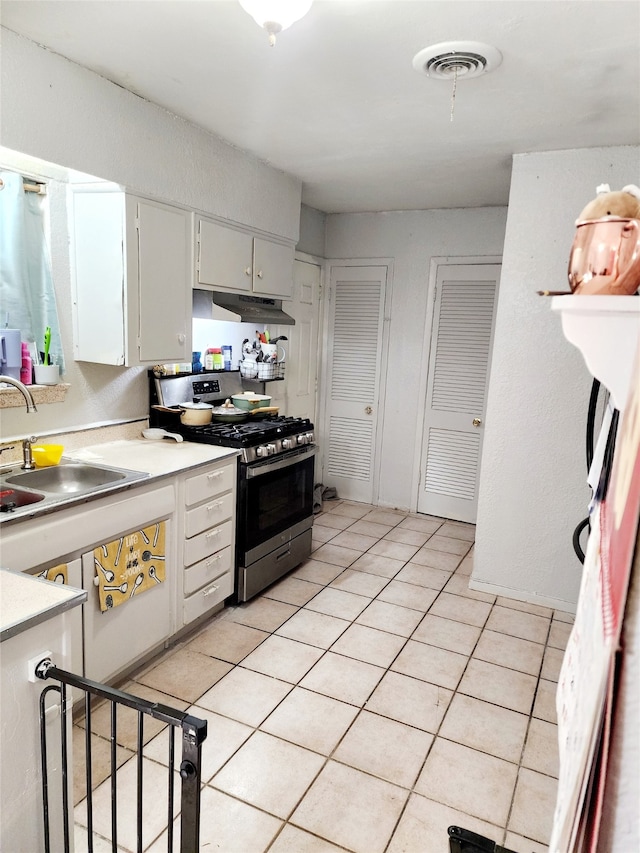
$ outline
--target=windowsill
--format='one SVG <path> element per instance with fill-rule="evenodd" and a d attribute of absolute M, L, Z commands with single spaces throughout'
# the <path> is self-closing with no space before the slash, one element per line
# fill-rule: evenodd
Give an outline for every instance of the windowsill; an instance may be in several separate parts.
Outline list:
<path fill-rule="evenodd" d="M 34 385 L 27 386 L 33 397 L 36 405 L 63 402 L 70 385 L 65 383 L 60 383 L 54 386 Z M 0 387 L 0 409 L 9 408 L 25 408 L 25 399 L 20 391 L 12 387 Z"/>

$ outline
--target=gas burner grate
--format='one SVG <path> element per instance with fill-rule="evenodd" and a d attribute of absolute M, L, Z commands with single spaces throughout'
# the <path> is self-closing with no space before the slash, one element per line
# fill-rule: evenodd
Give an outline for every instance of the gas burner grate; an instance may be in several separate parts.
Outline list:
<path fill-rule="evenodd" d="M 301 432 L 313 430 L 313 425 L 308 419 L 283 416 L 271 416 L 263 419 L 235 424 L 212 424 L 204 426 L 181 426 L 180 433 L 188 440 L 204 443 L 210 443 L 215 445 L 241 448 L 252 447 L 273 439 L 294 435 Z"/>

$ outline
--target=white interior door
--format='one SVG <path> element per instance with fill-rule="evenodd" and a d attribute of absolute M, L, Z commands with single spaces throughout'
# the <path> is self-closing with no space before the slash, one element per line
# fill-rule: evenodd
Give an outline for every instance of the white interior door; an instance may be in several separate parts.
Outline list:
<path fill-rule="evenodd" d="M 320 314 L 320 288 L 321 268 L 319 264 L 296 259 L 294 263 L 294 291 L 292 300 L 283 304 L 284 310 L 295 319 L 295 326 L 285 326 L 269 327 L 273 336 L 285 335 L 289 340 L 281 343 L 286 353 L 284 381 L 267 383 L 266 392 L 272 396 L 272 404 L 281 406 L 281 412 L 289 416 L 309 418 L 315 425 L 316 415 L 316 395 L 318 359 L 318 341 Z"/>
<path fill-rule="evenodd" d="M 383 357 L 383 330 L 387 266 L 332 266 L 330 276 L 328 330 L 326 365 L 328 381 L 323 454 L 323 484 L 336 487 L 339 497 L 369 503 L 374 500 L 376 437 L 379 420 L 378 404 Z"/>
<path fill-rule="evenodd" d="M 429 364 L 424 432 L 422 446 L 421 485 L 418 501 L 418 512 L 469 522 L 476 521 L 478 490 L 485 412 L 500 266 L 496 264 L 460 265 L 439 265 L 437 275 Z"/>

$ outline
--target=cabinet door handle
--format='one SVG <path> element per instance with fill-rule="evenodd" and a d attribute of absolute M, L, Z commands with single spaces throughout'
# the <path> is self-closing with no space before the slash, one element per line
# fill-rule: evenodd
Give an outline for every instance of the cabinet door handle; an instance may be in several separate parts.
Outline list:
<path fill-rule="evenodd" d="M 183 333 L 178 333 L 177 337 L 178 341 L 180 344 L 184 344 L 186 340 L 186 335 Z"/>
<path fill-rule="evenodd" d="M 206 476 L 209 480 L 216 479 L 221 477 L 223 473 L 222 471 L 217 471 L 210 473 Z"/>
<path fill-rule="evenodd" d="M 207 533 L 205 536 L 206 539 L 208 539 L 216 537 L 220 535 L 220 531 L 221 530 L 217 529 Z"/>
<path fill-rule="evenodd" d="M 257 278 L 258 278 L 262 279 L 263 275 L 263 274 L 262 270 L 259 270 L 256 274 Z"/>
<path fill-rule="evenodd" d="M 215 501 L 215 502 L 211 504 L 206 506 L 206 511 L 210 512 L 219 508 L 223 505 L 223 501 Z"/>
<path fill-rule="evenodd" d="M 203 592 L 203 597 L 207 597 L 213 594 L 218 591 L 218 587 L 214 585 L 207 589 Z"/>
<path fill-rule="evenodd" d="M 246 276 L 251 276 L 252 272 L 252 270 L 251 266 L 247 266 L 244 271 Z"/>
<path fill-rule="evenodd" d="M 211 567 L 214 564 L 218 562 L 222 559 L 222 555 L 220 554 L 216 554 L 206 561 L 205 564 L 207 568 Z"/>

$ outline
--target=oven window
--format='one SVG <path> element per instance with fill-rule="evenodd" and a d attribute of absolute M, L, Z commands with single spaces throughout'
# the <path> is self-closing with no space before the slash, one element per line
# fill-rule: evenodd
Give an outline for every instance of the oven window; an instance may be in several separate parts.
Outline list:
<path fill-rule="evenodd" d="M 275 470 L 257 477 L 242 480 L 240 486 L 241 505 L 239 514 L 245 523 L 238 525 L 238 537 L 242 550 L 248 551 L 291 526 L 312 515 L 314 462 L 312 457 L 288 467 Z"/>

